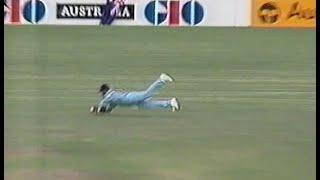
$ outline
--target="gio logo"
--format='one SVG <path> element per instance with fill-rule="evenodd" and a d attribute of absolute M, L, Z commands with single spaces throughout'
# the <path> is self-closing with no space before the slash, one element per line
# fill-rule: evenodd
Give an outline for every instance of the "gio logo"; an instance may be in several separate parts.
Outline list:
<path fill-rule="evenodd" d="M 170 1 L 162 0 L 156 0 L 148 3 L 145 9 L 145 15 L 148 21 L 154 25 L 158 25 L 162 23 L 168 18 L 168 24 L 171 25 L 179 25 L 180 23 L 180 1 L 174 0 L 168 0 Z M 192 0 L 183 4 L 181 13 L 182 17 L 183 20 L 190 25 L 196 25 L 200 23 L 203 19 L 204 15 L 204 10 L 202 6 L 199 2 Z"/>
<path fill-rule="evenodd" d="M 31 0 L 26 2 L 23 11 L 23 17 L 29 22 L 34 23 L 38 23 L 45 15 L 46 8 L 45 7 L 44 3 L 40 0 Z"/>
<path fill-rule="evenodd" d="M 17 24 L 21 23 L 21 17 L 22 17 L 27 21 L 31 23 L 37 23 L 43 19 L 46 13 L 46 7 L 43 1 L 41 0 L 28 0 L 24 2 L 25 1 L 15 0 L 6 0 L 4 4 L 4 8 L 5 16 L 8 16 L 8 19 L 10 23 L 17 23 Z M 22 6 L 21 5 L 20 7 L 21 3 L 23 3 Z"/>

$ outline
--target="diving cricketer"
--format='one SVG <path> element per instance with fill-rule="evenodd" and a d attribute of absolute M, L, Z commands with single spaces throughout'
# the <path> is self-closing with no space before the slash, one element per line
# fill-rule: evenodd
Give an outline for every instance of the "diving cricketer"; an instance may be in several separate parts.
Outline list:
<path fill-rule="evenodd" d="M 155 109 L 170 110 L 173 112 L 179 111 L 182 108 L 177 98 L 173 98 L 169 100 L 156 100 L 152 99 L 154 95 L 158 93 L 168 82 L 172 82 L 175 80 L 171 76 L 163 72 L 156 81 L 155 81 L 144 91 L 122 92 L 114 90 L 107 84 L 102 84 L 100 87 L 99 92 L 102 96 L 102 100 L 95 106 L 90 107 L 90 112 L 98 114 L 109 113 L 117 106 L 137 107 L 139 109 Z"/>

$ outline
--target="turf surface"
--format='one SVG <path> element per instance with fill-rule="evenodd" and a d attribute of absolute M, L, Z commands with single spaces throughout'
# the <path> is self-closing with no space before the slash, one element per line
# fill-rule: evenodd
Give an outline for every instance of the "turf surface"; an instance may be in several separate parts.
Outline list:
<path fill-rule="evenodd" d="M 228 180 L 288 180 L 315 179 L 316 173 L 316 88 L 315 29 L 284 29 L 210 28 L 96 27 L 67 26 L 4 26 L 5 114 L 5 168 L 5 178 L 14 180 L 25 179 L 49 180 L 54 179 L 105 179 L 156 180 L 160 179 L 181 180 L 207 179 Z M 138 111 L 130 109 L 116 109 L 110 116 L 94 116 L 88 113 L 89 107 L 98 101 L 96 90 L 101 83 L 109 81 L 114 87 L 129 90 L 141 90 L 148 86 L 162 72 L 168 72 L 177 79 L 157 96 L 163 98 L 178 96 L 183 106 L 181 112 L 175 113 L 160 111 Z"/>

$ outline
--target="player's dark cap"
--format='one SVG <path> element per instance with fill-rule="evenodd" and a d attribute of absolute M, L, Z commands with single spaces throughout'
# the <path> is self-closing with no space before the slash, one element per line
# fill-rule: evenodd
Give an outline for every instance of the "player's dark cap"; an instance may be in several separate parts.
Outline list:
<path fill-rule="evenodd" d="M 102 84 L 100 87 L 99 92 L 106 92 L 110 89 L 109 85 L 105 83 L 106 84 Z"/>

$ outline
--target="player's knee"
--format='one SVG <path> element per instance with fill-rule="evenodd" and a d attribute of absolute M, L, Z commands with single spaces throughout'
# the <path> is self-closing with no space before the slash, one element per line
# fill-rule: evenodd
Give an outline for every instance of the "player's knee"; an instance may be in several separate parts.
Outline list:
<path fill-rule="evenodd" d="M 142 94 L 144 95 L 141 97 L 141 101 L 145 101 L 151 98 L 152 96 L 152 94 L 150 92 L 146 91 Z"/>

